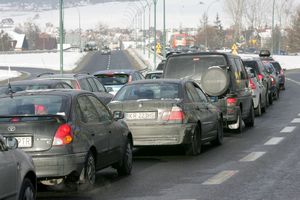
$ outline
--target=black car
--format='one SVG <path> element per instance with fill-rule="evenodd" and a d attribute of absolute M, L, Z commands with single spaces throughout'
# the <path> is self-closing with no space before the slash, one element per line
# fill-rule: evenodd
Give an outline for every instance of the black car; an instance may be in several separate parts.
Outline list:
<path fill-rule="evenodd" d="M 187 78 L 196 80 L 201 86 L 205 93 L 209 95 L 211 99 L 222 111 L 225 126 L 238 132 L 242 132 L 243 122 L 244 121 L 246 126 L 250 127 L 254 126 L 254 108 L 252 98 L 251 88 L 249 86 L 249 80 L 247 72 L 239 56 L 236 56 L 232 54 L 212 52 L 203 52 L 199 53 L 195 53 L 172 55 L 168 57 L 165 65 L 163 77 L 166 78 Z"/>
<path fill-rule="evenodd" d="M 114 117 L 109 110 L 93 93 L 81 90 L 54 90 L 42 91 L 22 92 L 0 97 L 0 131 L 4 137 L 11 136 L 15 137 L 19 142 L 19 148 L 28 153 L 33 159 L 36 169 L 37 178 L 42 183 L 48 185 L 60 184 L 63 180 L 67 185 L 77 185 L 78 182 L 84 186 L 91 187 L 95 182 L 95 177 L 96 171 L 111 166 L 117 169 L 119 175 L 126 175 L 131 173 L 132 163 L 132 148 L 133 144 L 131 134 L 125 122 L 120 119 L 120 113 Z"/>
<path fill-rule="evenodd" d="M 26 90 L 32 90 L 59 89 L 72 89 L 72 86 L 65 82 L 60 80 L 23 80 L 21 81 L 17 81 L 11 82 L 8 84 L 7 84 L 0 86 L 0 94 L 7 94 L 10 92 L 18 92 Z"/>
<path fill-rule="evenodd" d="M 113 111 L 120 111 L 124 112 L 126 121 L 133 135 L 134 146 L 182 145 L 185 149 L 187 155 L 198 155 L 201 151 L 201 145 L 208 142 L 211 142 L 216 145 L 221 145 L 223 141 L 223 117 L 221 111 L 211 103 L 196 82 L 189 80 L 167 79 L 158 79 L 156 80 L 145 80 L 133 82 L 126 85 L 119 91 L 108 106 Z"/>
<path fill-rule="evenodd" d="M 42 74 L 38 75 L 37 79 L 47 80 L 51 79 L 52 80 L 59 80 L 64 81 L 69 84 L 75 89 L 80 90 L 84 90 L 92 92 L 96 94 L 103 102 L 103 103 L 108 104 L 111 100 L 113 96 L 106 89 L 97 78 L 96 79 L 93 75 L 85 74 L 66 74 L 60 75 L 62 74 L 47 73 Z"/>

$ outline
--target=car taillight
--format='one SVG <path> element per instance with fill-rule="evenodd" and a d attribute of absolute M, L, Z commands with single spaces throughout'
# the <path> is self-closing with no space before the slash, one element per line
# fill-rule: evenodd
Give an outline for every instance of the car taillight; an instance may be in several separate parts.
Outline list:
<path fill-rule="evenodd" d="M 251 89 L 255 90 L 256 88 L 256 86 L 252 80 L 251 78 L 249 81 Z"/>
<path fill-rule="evenodd" d="M 132 76 L 130 75 L 128 79 L 128 83 L 131 83 L 132 81 Z"/>
<path fill-rule="evenodd" d="M 258 74 L 258 79 L 261 80 L 265 77 L 264 76 L 260 74 Z"/>
<path fill-rule="evenodd" d="M 276 85 L 276 82 L 273 76 L 270 76 L 272 84 L 272 85 Z"/>
<path fill-rule="evenodd" d="M 178 121 L 182 122 L 184 118 L 184 114 L 181 108 L 176 106 L 175 106 L 173 107 L 172 107 L 171 111 L 164 112 L 162 118 L 163 120 L 168 121 Z"/>
<path fill-rule="evenodd" d="M 237 100 L 236 98 L 227 98 L 227 106 L 236 106 Z"/>
<path fill-rule="evenodd" d="M 21 119 L 17 117 L 14 117 L 9 121 L 13 123 L 20 122 L 21 120 Z"/>
<path fill-rule="evenodd" d="M 73 134 L 71 132 L 72 129 L 71 129 L 70 125 L 66 124 L 63 124 L 59 126 L 55 134 L 53 142 L 53 146 L 59 146 L 69 144 L 73 141 Z"/>

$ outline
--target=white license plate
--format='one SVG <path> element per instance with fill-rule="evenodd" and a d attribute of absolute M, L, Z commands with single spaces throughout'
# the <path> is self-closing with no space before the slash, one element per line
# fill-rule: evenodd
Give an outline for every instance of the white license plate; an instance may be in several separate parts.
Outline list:
<path fill-rule="evenodd" d="M 152 119 L 156 119 L 156 113 L 154 112 L 137 112 L 135 113 L 126 113 L 126 119 L 131 120 L 141 120 Z"/>
<path fill-rule="evenodd" d="M 32 137 L 15 137 L 18 141 L 18 147 L 23 148 L 33 147 L 32 146 Z"/>

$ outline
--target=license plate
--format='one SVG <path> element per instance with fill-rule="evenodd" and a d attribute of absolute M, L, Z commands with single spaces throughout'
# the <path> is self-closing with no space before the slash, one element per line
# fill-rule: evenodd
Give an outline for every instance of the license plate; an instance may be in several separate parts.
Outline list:
<path fill-rule="evenodd" d="M 156 113 L 154 112 L 137 112 L 135 113 L 126 113 L 126 119 L 131 120 L 141 120 L 152 119 L 156 119 Z"/>
<path fill-rule="evenodd" d="M 18 141 L 18 147 L 23 148 L 33 147 L 32 146 L 32 137 L 15 137 Z"/>

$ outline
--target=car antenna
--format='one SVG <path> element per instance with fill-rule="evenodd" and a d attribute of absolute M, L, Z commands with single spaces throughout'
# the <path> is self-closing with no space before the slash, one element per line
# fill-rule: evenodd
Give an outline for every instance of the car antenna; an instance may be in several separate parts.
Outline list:
<path fill-rule="evenodd" d="M 8 68 L 8 93 L 12 99 L 13 97 L 14 90 L 13 92 L 10 82 L 11 69 L 9 65 Z"/>

